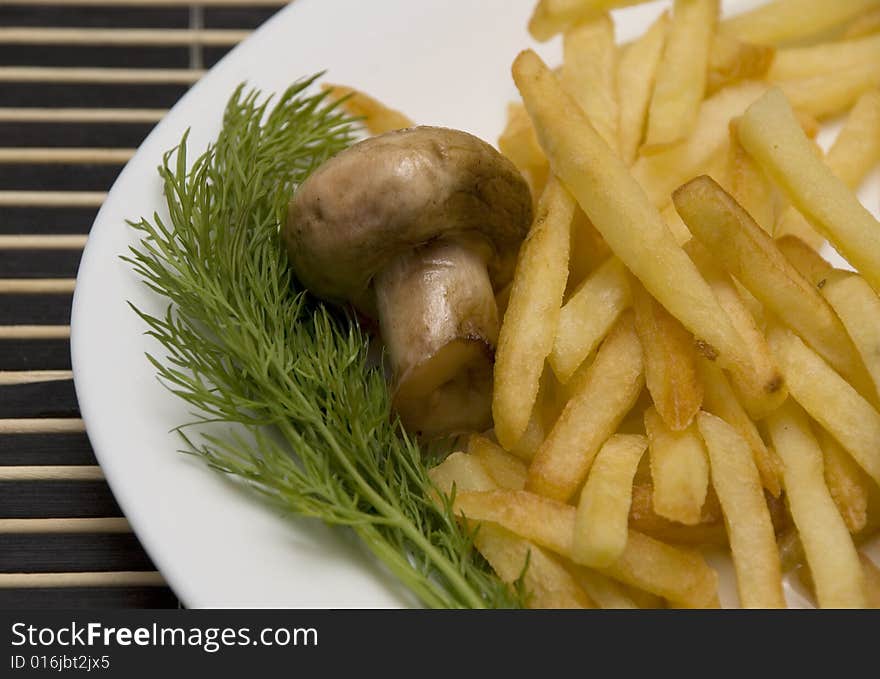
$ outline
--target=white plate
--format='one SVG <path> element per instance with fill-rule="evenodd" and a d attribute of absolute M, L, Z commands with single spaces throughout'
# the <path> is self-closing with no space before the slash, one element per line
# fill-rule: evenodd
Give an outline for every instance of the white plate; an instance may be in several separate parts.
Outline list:
<path fill-rule="evenodd" d="M 144 326 L 127 305 L 128 300 L 153 313 L 164 310 L 164 301 L 148 291 L 119 258 L 136 239 L 124 220 L 164 211 L 156 168 L 163 152 L 176 144 L 187 127 L 192 126 L 191 151 L 202 150 L 217 133 L 224 104 L 237 84 L 245 80 L 267 92 L 281 91 L 295 79 L 328 68 L 330 80 L 360 87 L 423 123 L 461 128 L 494 142 L 503 124 L 506 102 L 516 95 L 508 70 L 517 51 L 533 44 L 524 31 L 534 0 L 370 0 L 298 0 L 273 18 L 204 77 L 153 131 L 119 177 L 94 223 L 80 267 L 73 307 L 71 345 L 77 395 L 92 445 L 119 503 L 151 558 L 184 604 L 190 607 L 392 607 L 414 605 L 414 601 L 344 533 L 311 521 L 285 519 L 196 460 L 178 453 L 179 441 L 169 430 L 188 418 L 185 407 L 159 385 L 143 354 L 160 349 L 143 334 Z M 668 1 L 618 12 L 618 37 L 625 40 L 642 31 Z M 729 565 L 723 566 L 723 603 L 737 605 Z M 560 60 L 559 42 L 536 47 L 553 64 Z M 725 2 L 726 9 L 748 8 L 754 1 Z M 787 588 L 791 605 L 807 603 L 793 589 Z M 869 205 L 876 206 L 877 182 Z"/>

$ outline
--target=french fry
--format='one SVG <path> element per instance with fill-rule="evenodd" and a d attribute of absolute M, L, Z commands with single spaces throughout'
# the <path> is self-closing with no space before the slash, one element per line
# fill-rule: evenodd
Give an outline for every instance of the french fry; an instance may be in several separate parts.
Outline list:
<path fill-rule="evenodd" d="M 787 397 L 784 380 L 770 351 L 763 333 L 759 328 L 752 309 L 748 306 L 751 293 L 739 287 L 736 281 L 723 269 L 698 240 L 694 239 L 686 245 L 685 249 L 709 285 L 743 341 L 743 348 L 749 354 L 750 372 L 733 371 L 731 375 L 739 400 L 753 418 L 760 419 L 780 405 Z"/>
<path fill-rule="evenodd" d="M 639 609 L 624 587 L 610 578 L 594 570 L 572 563 L 568 567 L 576 581 L 597 605 L 600 609 L 617 610 Z"/>
<path fill-rule="evenodd" d="M 843 2 L 828 2 L 828 0 L 776 0 L 762 5 L 752 10 L 733 16 L 721 22 L 719 31 L 749 42 L 772 44 L 791 43 L 820 34 L 840 26 L 877 4 L 877 0 L 847 0 Z"/>
<path fill-rule="evenodd" d="M 832 498 L 851 534 L 862 530 L 867 522 L 867 508 L 871 481 L 842 447 L 827 431 L 821 429 L 819 438 L 824 460 L 824 476 Z"/>
<path fill-rule="evenodd" d="M 546 358 L 552 349 L 567 276 L 570 241 L 570 230 L 575 208 L 574 200 L 565 188 L 555 179 L 549 182 L 539 203 L 531 230 L 520 251 L 508 306 L 501 329 L 497 347 L 492 405 L 496 436 L 504 448 L 511 449 L 522 436 L 525 431 L 538 394 L 539 382 Z"/>
<path fill-rule="evenodd" d="M 603 572 L 617 581 L 664 597 L 672 608 L 719 608 L 717 588 L 717 573 L 707 565 L 702 555 L 698 552 L 672 546 L 630 529 L 625 552 L 619 560 Z"/>
<path fill-rule="evenodd" d="M 738 128 L 740 141 L 746 149 L 784 190 L 793 204 L 862 274 L 875 290 L 880 290 L 880 224 L 861 203 L 849 187 L 839 178 L 814 154 L 809 141 L 797 125 L 788 103 L 780 90 L 772 90 L 750 107 L 743 117 Z"/>
<path fill-rule="evenodd" d="M 728 547 L 728 541 L 720 508 L 713 490 L 708 494 L 701 511 L 699 522 L 693 525 L 686 525 L 660 516 L 653 507 L 653 483 L 635 483 L 633 488 L 629 524 L 631 529 L 638 531 L 663 542 L 696 547 L 705 546 Z"/>
<path fill-rule="evenodd" d="M 703 397 L 702 385 L 697 374 L 697 355 L 692 334 L 651 296 L 637 280 L 632 280 L 631 285 L 636 330 L 642 346 L 646 384 L 658 412 L 669 428 L 675 431 L 681 431 L 687 428 L 700 408 Z"/>
<path fill-rule="evenodd" d="M 565 32 L 563 40 L 564 59 L 560 79 L 563 86 L 569 94 L 580 106 L 604 141 L 613 149 L 618 149 L 618 135 L 619 113 L 615 80 L 616 56 L 614 22 L 607 13 L 593 20 L 579 24 Z"/>
<path fill-rule="evenodd" d="M 592 352 L 621 315 L 632 303 L 628 275 L 624 266 L 616 257 L 609 257 L 575 292 L 560 311 L 553 348 L 549 357 L 550 364 L 557 377 L 563 384 L 568 382 L 577 369 Z"/>
<path fill-rule="evenodd" d="M 587 609 L 597 607 L 578 581 L 555 557 L 536 545 L 524 540 L 496 525 L 482 523 L 474 538 L 474 544 L 502 581 L 513 584 L 522 576 L 524 589 L 528 592 L 527 606 L 532 609 Z"/>
<path fill-rule="evenodd" d="M 509 158 L 524 176 L 529 184 L 533 198 L 537 203 L 543 190 L 549 175 L 549 164 L 538 143 L 536 135 L 530 119 L 521 102 L 509 103 L 507 109 L 507 123 L 498 140 L 498 147 L 502 154 Z"/>
<path fill-rule="evenodd" d="M 621 156 L 626 164 L 631 164 L 635 159 L 642 140 L 657 69 L 661 58 L 668 31 L 669 17 L 664 12 L 639 39 L 622 48 L 617 67 L 617 96 L 619 104 L 619 147 Z"/>
<path fill-rule="evenodd" d="M 849 384 L 842 378 L 819 356 L 790 331 L 778 326 L 771 328 L 768 339 L 772 350 L 789 385 L 791 396 L 844 447 L 860 466 L 876 483 L 880 483 L 880 414 Z"/>
<path fill-rule="evenodd" d="M 793 108 L 822 121 L 844 113 L 852 107 L 862 95 L 880 86 L 880 69 L 874 62 L 850 67 L 837 73 L 830 73 L 804 78 L 781 81 L 777 85 L 785 95 Z"/>
<path fill-rule="evenodd" d="M 876 609 L 880 608 L 880 570 L 865 554 L 861 553 L 859 555 L 863 570 L 863 581 L 867 608 Z"/>
<path fill-rule="evenodd" d="M 786 258 L 804 278 L 817 288 L 821 288 L 828 275 L 833 269 L 830 263 L 826 260 L 812 247 L 795 235 L 788 234 L 776 239 L 776 243 Z"/>
<path fill-rule="evenodd" d="M 633 479 L 640 460 L 647 447 L 647 441 L 644 437 L 618 434 L 609 438 L 596 456 L 580 496 L 575 520 L 571 559 L 576 563 L 597 568 L 608 567 L 621 557 L 626 545 Z"/>
<path fill-rule="evenodd" d="M 569 401 L 547 438 L 539 449 L 530 467 L 526 487 L 529 491 L 563 501 L 569 500 L 586 477 L 595 456 L 602 444 L 610 437 L 637 399 L 644 385 L 642 352 L 631 315 L 627 314 L 619 320 L 599 350 L 593 363 L 578 376 Z"/>
<path fill-rule="evenodd" d="M 732 118 L 740 115 L 767 90 L 768 86 L 763 83 L 748 81 L 723 89 L 702 103 L 694 131 L 686 140 L 665 150 L 638 158 L 632 167 L 632 173 L 647 194 L 654 205 L 661 208 L 669 204 L 672 191 L 683 183 L 708 170 L 717 156 L 726 160 L 726 147 L 729 137 L 729 125 Z"/>
<path fill-rule="evenodd" d="M 704 409 L 727 422 L 747 441 L 752 452 L 753 459 L 759 472 L 764 487 L 773 497 L 779 497 L 781 490 L 781 465 L 772 450 L 767 448 L 756 426 L 741 404 L 722 371 L 709 361 L 701 360 L 699 366 L 704 385 Z"/>
<path fill-rule="evenodd" d="M 787 80 L 812 77 L 819 75 L 832 75 L 850 68 L 872 63 L 876 65 L 880 62 L 880 36 L 869 36 L 859 39 L 827 42 L 809 46 L 782 49 L 778 51 L 767 76 L 769 80 L 777 82 Z"/>
<path fill-rule="evenodd" d="M 543 42 L 561 33 L 578 24 L 595 19 L 611 9 L 639 4 L 648 0 L 539 0 L 528 23 L 528 29 L 533 39 Z"/>
<path fill-rule="evenodd" d="M 436 487 L 446 495 L 451 495 L 454 487 L 458 491 L 484 491 L 497 489 L 497 485 L 478 458 L 472 455 L 462 452 L 454 452 L 446 457 L 444 461 L 428 470 L 428 475 Z"/>
<path fill-rule="evenodd" d="M 773 528 L 757 469 L 747 442 L 729 425 L 719 418 L 702 412 L 698 417 L 697 424 L 705 441 L 710 463 L 712 483 L 717 494 L 723 511 L 736 573 L 740 602 L 744 608 L 784 608 L 786 604 L 782 590 L 780 561 Z"/>
<path fill-rule="evenodd" d="M 341 105 L 350 115 L 363 118 L 363 123 L 371 134 L 376 135 L 395 130 L 411 127 L 416 124 L 403 113 L 388 107 L 379 101 L 368 95 L 355 89 L 343 85 L 323 83 L 322 90 L 330 92 L 331 98 L 336 99 L 347 97 Z"/>
<path fill-rule="evenodd" d="M 661 59 L 656 72 L 654 88 L 649 108 L 645 144 L 643 152 L 671 145 L 687 137 L 694 127 L 698 116 L 700 104 L 705 96 L 709 65 L 709 57 L 718 14 L 718 0 L 675 0 L 672 21 Z"/>
<path fill-rule="evenodd" d="M 865 281 L 861 276 L 847 271 L 834 270 L 828 273 L 820 289 L 822 294 L 841 320 L 862 358 L 873 381 L 874 391 L 869 400 L 876 401 L 880 394 L 880 298 Z"/>
<path fill-rule="evenodd" d="M 674 547 L 653 539 L 630 529 L 623 555 L 608 569 L 600 569 L 602 573 L 618 581 L 659 595 L 680 606 L 697 607 L 717 605 L 717 575 L 698 552 Z M 454 505 L 455 511 L 472 520 L 496 523 L 511 532 L 560 555 L 570 558 L 577 509 L 573 506 L 526 492 L 503 491 L 467 492 L 457 493 Z"/>
<path fill-rule="evenodd" d="M 826 155 L 825 161 L 834 174 L 852 189 L 856 189 L 868 174 L 880 161 L 880 91 L 873 90 L 861 96 L 850 113 L 843 127 Z"/>
<path fill-rule="evenodd" d="M 775 447 L 784 464 L 784 483 L 789 507 L 800 537 L 814 583 L 819 606 L 823 608 L 863 608 L 865 604 L 862 572 L 857 553 L 848 530 L 835 505 L 825 483 L 822 452 L 812 434 L 805 413 L 796 403 L 789 401 L 767 418 L 768 428 Z"/>
<path fill-rule="evenodd" d="M 861 96 L 850 113 L 845 124 L 825 157 L 825 162 L 834 174 L 853 190 L 857 189 L 866 176 L 880 161 L 880 92 L 873 90 Z M 782 214 L 776 226 L 774 233 L 777 239 L 789 234 L 799 237 L 817 251 L 825 239 L 816 232 L 805 218 L 793 207 L 789 206 Z"/>
<path fill-rule="evenodd" d="M 691 231 L 709 251 L 725 253 L 720 261 L 759 301 L 802 337 L 839 372 L 861 387 L 866 381 L 864 367 L 841 321 L 815 288 L 799 274 L 779 250 L 772 239 L 729 194 L 710 178 L 702 176 L 677 189 L 673 197 L 676 208 Z"/>
<path fill-rule="evenodd" d="M 468 454 L 479 460 L 487 472 L 499 488 L 514 490 L 520 490 L 524 489 L 527 472 L 527 466 L 518 458 L 512 455 L 486 437 L 479 435 L 472 435 L 468 442 Z"/>
<path fill-rule="evenodd" d="M 747 371 L 750 367 L 738 334 L 693 263 L 677 243 L 657 210 L 649 201 L 623 163 L 604 143 L 574 102 L 566 96 L 551 72 L 533 51 L 525 51 L 518 56 L 513 67 L 514 77 L 555 173 L 570 190 L 612 250 L 655 298 L 702 342 L 706 350 L 715 353 L 722 364 Z"/>
<path fill-rule="evenodd" d="M 705 502 L 709 479 L 709 467 L 703 443 L 694 425 L 682 431 L 673 431 L 653 407 L 644 413 L 645 427 L 649 442 L 651 473 L 653 485 L 653 509 L 661 517 L 687 525 L 695 525 L 701 523 L 703 506 Z"/>
<path fill-rule="evenodd" d="M 880 32 L 880 6 L 866 10 L 866 11 L 854 19 L 845 32 L 843 37 L 846 39 L 855 39 Z"/>
<path fill-rule="evenodd" d="M 594 608 L 589 597 L 560 563 L 540 548 L 495 525 L 483 524 L 475 531 L 474 542 L 476 547 L 504 582 L 512 583 L 524 575 L 524 584 L 530 595 L 528 603 L 530 608 Z M 458 452 L 450 455 L 439 465 L 429 470 L 429 475 L 436 486 L 448 496 L 454 488 L 458 492 L 496 490 L 495 483 L 475 456 Z"/>
<path fill-rule="evenodd" d="M 776 190 L 764 172 L 742 147 L 736 133 L 736 120 L 731 122 L 731 135 L 729 149 L 729 159 L 728 188 L 732 196 L 765 232 L 773 234 L 776 219 L 775 206 L 777 201 Z"/>
<path fill-rule="evenodd" d="M 747 80 L 759 80 L 764 78 L 773 62 L 776 52 L 775 47 L 744 42 L 726 34 L 716 33 L 713 40 L 709 61 L 709 71 L 707 85 L 707 93 L 712 94 L 735 83 Z"/>

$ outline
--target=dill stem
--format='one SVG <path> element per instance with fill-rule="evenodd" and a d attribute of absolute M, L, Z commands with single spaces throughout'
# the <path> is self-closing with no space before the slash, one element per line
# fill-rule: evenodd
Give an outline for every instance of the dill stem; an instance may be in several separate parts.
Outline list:
<path fill-rule="evenodd" d="M 421 532 L 367 482 L 339 445 L 335 438 L 322 420 L 315 425 L 324 438 L 334 455 L 350 476 L 357 486 L 359 491 L 381 515 L 389 519 L 414 544 L 422 551 L 447 580 L 450 586 L 461 595 L 465 603 L 472 608 L 486 608 L 485 602 L 471 587 L 455 566 L 449 562 Z M 291 428 L 289 422 L 284 422 L 285 428 Z"/>

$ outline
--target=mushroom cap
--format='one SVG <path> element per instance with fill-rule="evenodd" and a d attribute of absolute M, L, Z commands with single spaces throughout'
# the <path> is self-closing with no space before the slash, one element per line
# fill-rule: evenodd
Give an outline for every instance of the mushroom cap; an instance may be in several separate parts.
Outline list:
<path fill-rule="evenodd" d="M 391 132 L 362 141 L 325 162 L 298 189 L 290 203 L 282 234 L 293 268 L 300 282 L 316 295 L 337 302 L 350 301 L 372 316 L 372 279 L 392 258 L 440 238 L 475 239 L 487 245 L 487 266 L 497 289 L 511 278 L 517 251 L 532 222 L 532 203 L 528 185 L 514 165 L 487 143 L 466 132 L 436 127 L 417 127 Z"/>

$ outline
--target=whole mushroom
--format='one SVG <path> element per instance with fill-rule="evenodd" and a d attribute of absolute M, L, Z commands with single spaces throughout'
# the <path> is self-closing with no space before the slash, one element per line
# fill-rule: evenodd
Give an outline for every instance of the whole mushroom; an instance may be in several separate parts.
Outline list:
<path fill-rule="evenodd" d="M 511 280 L 517 251 L 530 226 L 533 211 L 528 186 L 513 164 L 478 137 L 456 130 L 433 127 L 417 127 L 391 132 L 362 141 L 324 163 L 298 189 L 290 203 L 283 236 L 291 263 L 299 281 L 317 296 L 338 303 L 351 303 L 363 314 L 377 320 L 392 367 L 394 406 L 407 430 L 428 437 L 483 429 L 490 425 L 492 364 L 500 325 L 494 292 Z"/>

